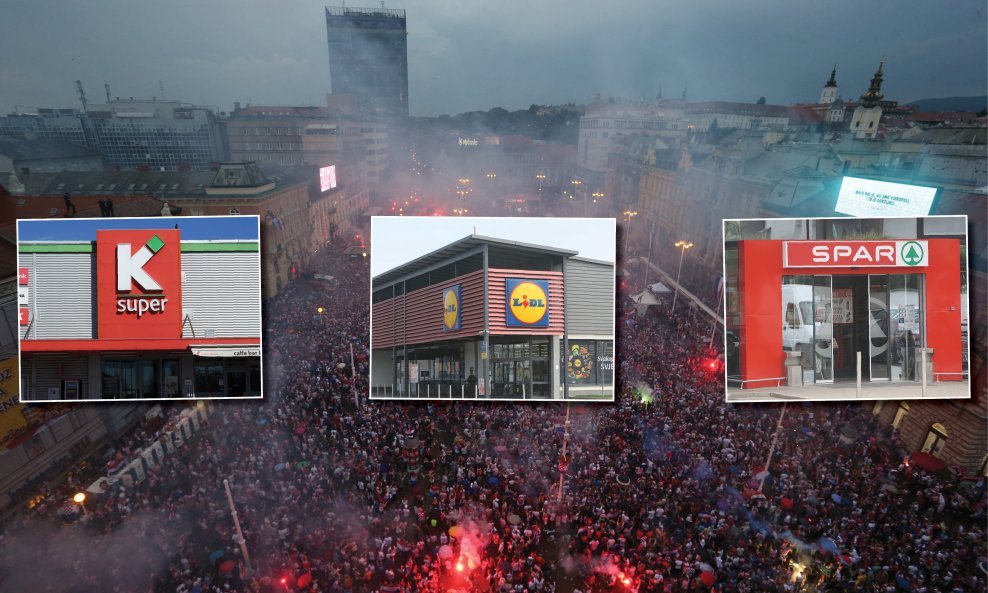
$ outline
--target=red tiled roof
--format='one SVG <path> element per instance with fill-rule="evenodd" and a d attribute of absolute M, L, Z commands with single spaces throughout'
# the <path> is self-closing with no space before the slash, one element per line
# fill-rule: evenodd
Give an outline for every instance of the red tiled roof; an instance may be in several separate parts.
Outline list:
<path fill-rule="evenodd" d="M 820 123 L 823 120 L 822 113 L 809 106 L 791 106 L 787 108 L 791 125 L 812 125 Z"/>

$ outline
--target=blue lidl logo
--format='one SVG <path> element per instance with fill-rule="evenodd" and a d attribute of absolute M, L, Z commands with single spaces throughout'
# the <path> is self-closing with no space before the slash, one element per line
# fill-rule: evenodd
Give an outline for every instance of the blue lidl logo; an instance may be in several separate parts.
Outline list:
<path fill-rule="evenodd" d="M 448 288 L 443 291 L 443 327 L 444 331 L 451 331 L 461 329 L 460 304 L 460 297 L 461 285 L 458 284 Z"/>
<path fill-rule="evenodd" d="M 506 324 L 509 326 L 548 327 L 549 323 L 548 306 L 548 281 L 544 280 L 514 279 L 506 279 L 507 307 Z"/>

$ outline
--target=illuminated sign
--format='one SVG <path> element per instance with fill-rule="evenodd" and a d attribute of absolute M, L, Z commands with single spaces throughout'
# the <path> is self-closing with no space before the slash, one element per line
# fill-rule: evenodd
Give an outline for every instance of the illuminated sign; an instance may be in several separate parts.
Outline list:
<path fill-rule="evenodd" d="M 180 232 L 176 229 L 144 230 L 97 230 L 97 276 L 99 339 L 123 338 L 181 338 L 181 259 Z"/>
<path fill-rule="evenodd" d="M 19 310 L 19 326 L 25 326 L 29 325 L 30 321 L 30 309 L 22 306 Z"/>
<path fill-rule="evenodd" d="M 335 164 L 329 166 L 320 168 L 319 172 L 320 186 L 320 192 L 324 192 L 337 188 L 337 181 Z"/>
<path fill-rule="evenodd" d="M 548 327 L 549 323 L 548 306 L 548 280 L 506 279 L 506 325 L 516 327 Z"/>
<path fill-rule="evenodd" d="M 460 313 L 461 293 L 461 285 L 458 284 L 443 290 L 443 327 L 444 331 L 452 331 L 461 329 L 461 317 Z"/>
<path fill-rule="evenodd" d="M 889 241 L 785 241 L 783 247 L 783 266 L 787 268 L 843 267 L 928 267 L 928 242 L 919 240 Z"/>
<path fill-rule="evenodd" d="M 472 138 L 464 138 L 460 137 L 458 140 L 458 146 L 479 146 L 479 140 Z"/>
<path fill-rule="evenodd" d="M 29 268 L 21 267 L 18 273 L 18 284 L 22 286 L 29 284 Z"/>
<path fill-rule="evenodd" d="M 935 188 L 850 177 L 844 177 L 841 186 L 835 208 L 835 212 L 860 217 L 911 216 L 915 217 L 926 216 L 932 211 L 937 191 Z"/>

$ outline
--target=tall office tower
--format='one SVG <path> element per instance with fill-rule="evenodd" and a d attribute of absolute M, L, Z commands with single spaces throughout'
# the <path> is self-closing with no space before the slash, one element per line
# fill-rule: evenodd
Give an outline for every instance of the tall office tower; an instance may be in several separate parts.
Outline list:
<path fill-rule="evenodd" d="M 332 93 L 350 95 L 356 98 L 360 111 L 369 116 L 385 119 L 401 119 L 408 117 L 408 82 L 406 17 L 403 9 L 345 7 L 326 7 L 327 33 Z"/>

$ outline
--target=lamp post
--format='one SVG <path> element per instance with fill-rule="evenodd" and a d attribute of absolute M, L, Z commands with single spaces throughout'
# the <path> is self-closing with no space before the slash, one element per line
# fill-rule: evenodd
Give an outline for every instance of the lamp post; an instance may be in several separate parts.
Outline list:
<path fill-rule="evenodd" d="M 633 218 L 638 215 L 637 211 L 627 210 L 623 212 L 626 219 L 626 224 L 627 228 L 626 231 L 628 236 L 630 237 L 630 233 L 631 225 Z"/>
<path fill-rule="evenodd" d="M 546 178 L 546 175 L 541 172 L 536 175 L 536 179 L 538 180 L 539 184 L 538 191 L 541 193 L 543 189 L 543 185 Z"/>
<path fill-rule="evenodd" d="M 602 201 L 605 195 L 601 192 L 597 191 L 591 194 L 595 208 L 598 203 L 598 201 Z"/>
<path fill-rule="evenodd" d="M 248 551 L 246 545 L 246 541 L 243 535 L 237 511 L 233 499 L 228 479 L 224 479 L 223 482 L 227 499 L 233 519 L 236 532 L 234 540 L 239 546 L 243 557 L 245 561 L 248 573 L 253 572 Z"/>
<path fill-rule="evenodd" d="M 681 256 L 678 269 L 676 283 L 676 290 L 674 296 L 674 300 L 672 308 L 673 313 L 675 310 L 676 304 L 678 297 L 681 273 L 685 250 L 694 246 L 694 243 L 684 240 L 680 240 L 675 243 L 676 246 L 681 248 Z"/>

